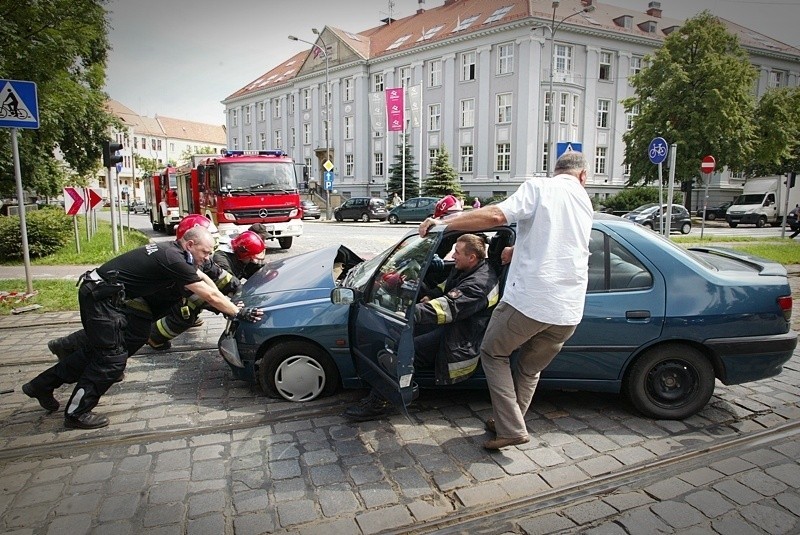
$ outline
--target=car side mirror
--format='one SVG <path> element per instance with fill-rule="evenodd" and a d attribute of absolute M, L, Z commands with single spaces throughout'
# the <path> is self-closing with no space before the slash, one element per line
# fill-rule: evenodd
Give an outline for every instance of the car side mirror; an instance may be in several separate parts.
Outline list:
<path fill-rule="evenodd" d="M 330 299 L 333 304 L 344 305 L 352 305 L 355 301 L 355 290 L 348 288 L 334 288 L 331 292 Z"/>

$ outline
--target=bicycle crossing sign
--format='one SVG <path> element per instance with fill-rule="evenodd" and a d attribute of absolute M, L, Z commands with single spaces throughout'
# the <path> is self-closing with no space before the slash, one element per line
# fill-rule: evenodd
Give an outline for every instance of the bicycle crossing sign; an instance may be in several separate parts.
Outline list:
<path fill-rule="evenodd" d="M 664 162 L 668 153 L 668 146 L 666 140 L 661 137 L 655 137 L 650 143 L 648 149 L 648 155 L 652 164 L 660 164 Z"/>
<path fill-rule="evenodd" d="M 0 79 L 0 127 L 11 128 L 39 129 L 38 101 L 36 83 L 27 81 L 7 80 Z"/>

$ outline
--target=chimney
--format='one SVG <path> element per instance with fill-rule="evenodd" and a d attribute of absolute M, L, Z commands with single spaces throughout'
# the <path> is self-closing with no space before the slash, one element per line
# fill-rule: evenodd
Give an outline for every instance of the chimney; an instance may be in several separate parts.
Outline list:
<path fill-rule="evenodd" d="M 416 12 L 417 15 L 424 13 L 425 10 L 424 10 L 423 6 L 425 2 L 425 0 L 418 0 L 418 6 L 419 6 Z"/>
<path fill-rule="evenodd" d="M 445 0 L 444 2 L 444 6 L 448 6 L 453 4 L 457 2 L 457 0 Z"/>
<path fill-rule="evenodd" d="M 661 18 L 662 12 L 661 7 L 661 3 L 657 1 L 651 1 L 648 5 L 648 10 L 645 12 L 649 15 L 657 18 Z"/>

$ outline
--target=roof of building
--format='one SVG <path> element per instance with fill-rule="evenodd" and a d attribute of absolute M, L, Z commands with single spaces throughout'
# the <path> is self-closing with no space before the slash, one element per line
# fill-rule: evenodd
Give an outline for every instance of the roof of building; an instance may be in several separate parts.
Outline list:
<path fill-rule="evenodd" d="M 430 9 L 419 9 L 412 15 L 356 33 L 326 26 L 321 35 L 329 51 L 332 65 L 336 65 L 339 57 L 349 58 L 342 62 L 347 63 L 357 59 L 371 60 L 435 42 L 471 34 L 490 28 L 525 20 L 546 22 L 552 20 L 552 0 L 445 0 L 443 5 Z M 621 37 L 661 40 L 669 33 L 683 24 L 683 20 L 663 17 L 660 2 L 649 2 L 647 10 L 641 12 L 588 0 L 563 0 L 559 9 L 561 16 L 579 11 L 589 4 L 595 6 L 593 11 L 573 16 L 565 25 L 615 33 Z M 315 46 L 292 57 L 228 96 L 223 102 L 254 93 L 285 83 L 296 76 L 324 68 L 322 47 Z M 800 56 L 800 50 L 721 18 L 729 31 L 737 35 L 743 46 Z"/>
<path fill-rule="evenodd" d="M 156 119 L 160 124 L 165 134 L 169 138 L 196 141 L 201 141 L 214 144 L 225 145 L 227 141 L 225 129 L 223 125 L 215 125 L 178 119 L 157 115 Z"/>

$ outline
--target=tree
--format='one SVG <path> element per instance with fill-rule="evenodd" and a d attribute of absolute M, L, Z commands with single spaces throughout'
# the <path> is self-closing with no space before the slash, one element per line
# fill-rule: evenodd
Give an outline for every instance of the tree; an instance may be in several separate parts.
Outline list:
<path fill-rule="evenodd" d="M 218 154 L 218 151 L 208 146 L 200 147 L 199 146 L 198 150 L 192 150 L 188 147 L 182 152 L 178 159 L 178 165 L 186 163 L 190 160 L 192 155 L 200 154 L 204 155 L 206 154 L 211 155 Z"/>
<path fill-rule="evenodd" d="M 419 195 L 419 190 L 416 170 L 411 145 L 405 144 L 405 190 L 401 195 L 404 200 L 410 198 L 415 197 Z M 389 167 L 388 191 L 390 195 L 394 192 L 399 192 L 403 191 L 403 144 L 397 145 L 398 151 L 394 157 L 395 162 Z"/>
<path fill-rule="evenodd" d="M 137 171 L 139 172 L 140 180 L 147 180 L 163 168 L 156 159 L 143 157 L 137 154 L 133 155 Z"/>
<path fill-rule="evenodd" d="M 0 0 L 0 78 L 34 81 L 37 85 L 40 125 L 38 130 L 18 130 L 21 167 L 24 188 L 46 195 L 59 194 L 65 181 L 73 173 L 79 177 L 91 176 L 99 167 L 102 141 L 107 138 L 109 127 L 116 122 L 105 108 L 107 97 L 103 91 L 108 46 L 105 0 L 40 0 L 36 2 L 18 2 L 10 0 Z M 11 195 L 15 189 L 11 152 L 3 149 L 0 153 L 0 195 Z M 0 132 L 0 146 L 9 147 L 10 130 L 3 128 Z M 65 170 L 56 156 L 59 152 L 70 169 Z"/>
<path fill-rule="evenodd" d="M 750 176 L 781 174 L 791 171 L 800 172 L 800 88 L 776 88 L 765 93 L 759 101 L 755 116 L 756 138 L 753 165 L 747 168 Z"/>
<path fill-rule="evenodd" d="M 631 166 L 630 185 L 657 181 L 657 167 L 649 161 L 647 150 L 651 139 L 661 136 L 670 144 L 677 144 L 676 176 L 677 180 L 690 180 L 699 174 L 700 162 L 705 155 L 714 155 L 718 168 L 726 166 L 733 171 L 743 170 L 752 157 L 754 133 L 753 116 L 755 105 L 752 89 L 756 74 L 747 54 L 739 45 L 737 37 L 729 33 L 716 17 L 706 11 L 689 20 L 679 29 L 671 33 L 652 57 L 648 57 L 649 64 L 630 80 L 637 94 L 623 101 L 627 113 L 638 110 L 633 127 L 622 136 L 626 146 L 625 163 Z"/>
<path fill-rule="evenodd" d="M 423 194 L 427 196 L 438 197 L 442 197 L 451 192 L 458 197 L 463 199 L 464 193 L 460 186 L 457 173 L 450 162 L 450 156 L 445 146 L 442 146 L 436 157 L 430 173 L 423 183 Z"/>

